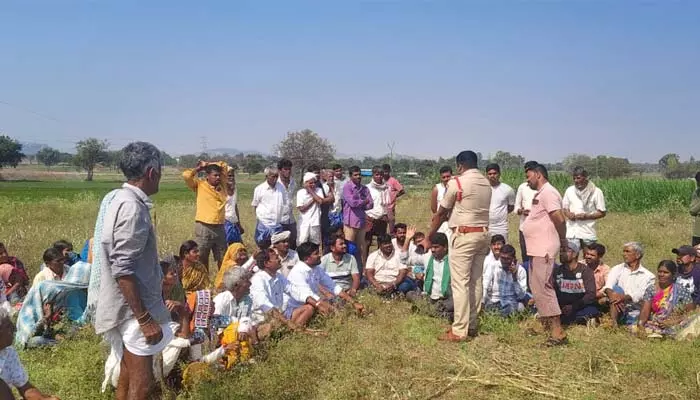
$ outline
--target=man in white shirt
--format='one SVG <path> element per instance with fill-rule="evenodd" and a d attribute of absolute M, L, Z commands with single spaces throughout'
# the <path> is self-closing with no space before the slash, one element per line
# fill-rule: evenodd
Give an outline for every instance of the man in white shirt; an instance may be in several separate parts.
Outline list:
<path fill-rule="evenodd" d="M 342 202 L 343 198 L 342 192 L 344 183 L 346 183 L 343 177 L 342 167 L 336 164 L 334 165 L 332 170 L 327 170 L 326 181 L 323 185 L 323 189 L 325 193 L 333 192 L 334 200 L 328 211 L 328 236 L 343 226 L 342 216 L 343 206 Z M 325 252 L 329 251 L 328 247 L 326 247 Z M 340 180 L 337 178 L 338 174 L 341 178 Z M 334 169 L 337 166 L 339 170 Z"/>
<path fill-rule="evenodd" d="M 43 256 L 43 260 L 46 266 L 47 267 L 43 269 L 35 276 L 32 284 L 36 285 L 41 282 L 47 280 L 55 280 L 62 281 L 69 270 L 69 266 L 65 265 L 66 257 L 62 252 L 54 247 L 51 247 L 44 252 Z"/>
<path fill-rule="evenodd" d="M 369 253 L 369 248 L 371 247 L 373 238 L 387 233 L 389 217 L 390 189 L 384 181 L 384 170 L 379 166 L 374 166 L 372 169 L 373 179 L 366 185 L 373 200 L 373 205 L 372 209 L 366 211 L 367 223 L 365 238 L 366 245 L 365 250 L 365 258 Z"/>
<path fill-rule="evenodd" d="M 240 223 L 240 218 L 237 203 L 237 196 L 235 176 L 235 171 L 232 167 L 228 167 L 227 175 L 228 183 L 226 187 L 227 193 L 227 199 L 225 205 L 225 219 L 224 226 L 227 243 L 229 246 L 233 243 L 239 243 L 243 241 L 241 236 L 244 232 L 244 230 Z"/>
<path fill-rule="evenodd" d="M 484 260 L 483 269 L 483 277 L 482 281 L 485 288 L 487 282 L 489 282 L 492 278 L 493 273 L 499 268 L 501 268 L 500 256 L 502 247 L 506 244 L 506 239 L 502 235 L 498 234 L 491 237 L 490 249 L 491 250 Z M 483 307 L 486 296 L 485 290 L 481 305 Z"/>
<path fill-rule="evenodd" d="M 365 268 L 366 276 L 370 284 L 379 294 L 386 295 L 397 293 L 405 294 L 416 289 L 416 285 L 414 281 L 408 277 L 408 268 L 401 260 L 401 254 L 395 250 L 390 236 L 386 234 L 378 236 L 377 240 L 379 249 L 369 255 Z"/>
<path fill-rule="evenodd" d="M 655 284 L 655 275 L 641 265 L 641 260 L 644 253 L 641 245 L 635 241 L 623 245 L 623 263 L 612 268 L 609 273 L 603 290 L 610 301 L 610 311 L 614 327 L 620 323 L 627 325 L 633 325 L 637 323 L 641 309 L 643 296 L 647 288 Z"/>
<path fill-rule="evenodd" d="M 342 194 L 343 186 L 348 182 L 348 178 L 344 176 L 344 172 L 343 167 L 339 164 L 334 164 L 332 167 L 334 179 L 336 186 L 336 197 L 338 197 L 342 200 Z"/>
<path fill-rule="evenodd" d="M 603 218 L 607 212 L 603 193 L 594 183 L 590 181 L 588 173 L 583 167 L 578 166 L 573 169 L 573 177 L 574 185 L 567 188 L 563 197 L 562 202 L 563 211 L 567 219 L 567 239 L 580 241 L 582 249 L 597 241 L 597 235 L 595 227 L 596 220 Z"/>
<path fill-rule="evenodd" d="M 277 164 L 277 167 L 279 171 L 279 177 L 278 181 L 282 186 L 283 191 L 285 194 L 285 201 L 282 205 L 282 210 L 280 223 L 282 226 L 282 230 L 290 231 L 291 235 L 290 240 L 290 248 L 295 251 L 297 241 L 296 237 L 297 233 L 297 225 L 294 216 L 294 206 L 296 190 L 296 184 L 292 177 L 292 161 L 283 157 Z"/>
<path fill-rule="evenodd" d="M 427 297 L 432 305 L 435 307 L 435 314 L 440 317 L 447 318 L 452 320 L 454 312 L 454 306 L 451 294 L 450 285 L 451 285 L 450 276 L 448 254 L 448 240 L 446 234 L 437 232 L 430 237 L 429 240 L 423 240 L 422 244 L 430 249 L 424 254 L 411 253 L 409 250 L 409 245 L 416 232 L 415 227 L 408 228 L 407 238 L 401 250 L 401 258 L 404 262 L 425 267 L 425 272 L 415 277 L 423 282 L 422 296 L 413 295 L 416 291 L 410 292 L 406 297 L 410 300 L 421 297 Z"/>
<path fill-rule="evenodd" d="M 279 170 L 274 167 L 267 167 L 264 171 L 266 177 L 266 181 L 257 186 L 254 190 L 252 204 L 255 210 L 257 222 L 255 232 L 255 242 L 259 245 L 269 239 L 275 232 L 283 230 L 280 225 L 283 218 L 283 206 L 288 200 L 284 187 L 279 182 Z"/>
<path fill-rule="evenodd" d="M 290 247 L 289 239 L 291 235 L 289 231 L 283 231 L 273 235 L 271 239 L 271 246 L 280 258 L 280 273 L 286 277 L 299 260 L 298 256 L 295 250 L 291 250 Z"/>
<path fill-rule="evenodd" d="M 515 212 L 519 217 L 519 241 L 522 261 L 524 265 L 529 265 L 529 258 L 527 255 L 527 250 L 522 228 L 523 223 L 529 214 L 534 197 L 537 192 L 528 185 L 527 180 L 518 186 L 515 202 Z M 532 169 L 537 165 L 537 161 L 529 161 L 525 163 L 525 170 Z"/>
<path fill-rule="evenodd" d="M 306 302 L 304 294 L 297 291 L 279 271 L 281 267 L 279 256 L 272 249 L 260 251 L 256 256 L 256 263 L 261 270 L 251 277 L 250 295 L 252 299 L 253 321 L 257 324 L 262 324 L 267 317 L 271 318 L 280 322 L 293 330 L 306 325 L 313 315 L 315 309 L 309 304 L 304 304 L 291 311 L 287 312 L 289 298 L 295 298 L 299 302 Z M 259 326 L 258 331 L 259 336 L 266 336 L 271 327 Z"/>
<path fill-rule="evenodd" d="M 323 268 L 319 267 L 321 258 L 319 246 L 310 242 L 304 242 L 297 247 L 297 251 L 300 260 L 291 270 L 288 277 L 289 282 L 298 290 L 299 296 L 293 296 L 289 298 L 285 317 L 289 318 L 296 309 L 305 305 L 310 305 L 323 316 L 329 316 L 337 308 L 328 301 L 339 298 L 352 305 L 359 314 L 364 310 L 363 305 L 356 301 L 346 292 L 327 274 Z M 322 294 L 329 294 L 331 298 L 321 298 Z"/>
<path fill-rule="evenodd" d="M 408 226 L 404 223 L 397 223 L 395 226 L 395 238 L 392 239 L 392 244 L 394 248 L 397 252 L 401 253 L 405 243 L 408 242 L 408 250 L 409 254 L 415 253 L 417 248 L 416 244 L 411 240 L 415 234 L 415 231 L 410 239 L 408 236 Z M 407 266 L 411 267 L 411 264 L 407 264 Z M 420 240 L 424 239 L 424 234 L 423 236 Z"/>
<path fill-rule="evenodd" d="M 488 278 L 484 280 L 484 309 L 487 311 L 494 311 L 500 313 L 503 317 L 508 316 L 525 309 L 524 302 L 528 300 L 527 287 L 527 274 L 525 270 L 521 265 L 517 263 L 515 247 L 507 244 L 500 249 L 499 260 L 499 265 L 492 272 Z"/>
<path fill-rule="evenodd" d="M 489 230 L 492 235 L 500 234 L 507 238 L 508 236 L 508 214 L 514 211 L 515 203 L 515 192 L 510 186 L 504 183 L 500 182 L 501 173 L 500 166 L 494 162 L 486 166 L 486 174 L 492 189 L 492 193 L 489 214 Z"/>
<path fill-rule="evenodd" d="M 321 226 L 321 206 L 325 204 L 331 204 L 334 200 L 334 193 L 329 193 L 325 196 L 322 188 L 317 186 L 317 175 L 312 172 L 305 172 L 303 179 L 303 183 L 304 187 L 297 192 L 296 199 L 296 206 L 299 211 L 298 232 L 297 240 L 299 244 L 309 241 L 316 244 L 320 245 L 322 241 Z"/>

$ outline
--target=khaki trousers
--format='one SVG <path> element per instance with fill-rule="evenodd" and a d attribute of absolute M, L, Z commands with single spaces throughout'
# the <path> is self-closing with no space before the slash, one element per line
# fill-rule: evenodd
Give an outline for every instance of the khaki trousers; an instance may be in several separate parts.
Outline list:
<path fill-rule="evenodd" d="M 561 313 L 553 283 L 553 276 L 554 258 L 549 256 L 545 257 L 532 257 L 531 258 L 531 265 L 529 277 L 529 285 L 534 299 L 539 317 L 548 317 L 559 316 Z"/>
<path fill-rule="evenodd" d="M 451 277 L 451 287 L 454 306 L 454 321 L 452 325 L 453 334 L 464 337 L 470 331 L 476 331 L 478 327 L 478 308 L 481 302 L 483 289 L 482 280 L 484 260 L 489 251 L 490 237 L 490 232 L 462 233 L 456 232 L 452 234 L 449 252 L 449 265 Z"/>
<path fill-rule="evenodd" d="M 363 261 L 363 269 L 366 263 L 367 245 L 365 237 L 366 233 L 363 228 L 352 228 L 344 224 L 343 232 L 344 230 L 345 239 L 355 243 L 357 245 L 358 249 Z"/>

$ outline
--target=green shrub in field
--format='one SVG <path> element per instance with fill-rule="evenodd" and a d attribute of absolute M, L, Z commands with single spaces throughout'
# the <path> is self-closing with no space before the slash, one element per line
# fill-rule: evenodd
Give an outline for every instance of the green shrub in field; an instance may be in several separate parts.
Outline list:
<path fill-rule="evenodd" d="M 639 177 L 633 178 L 591 179 L 604 193 L 608 210 L 615 212 L 638 212 L 649 211 L 664 208 L 669 208 L 675 210 L 681 210 L 689 206 L 691 194 L 695 187 L 694 183 L 690 180 L 676 180 L 656 179 Z M 550 174 L 550 183 L 556 187 L 563 196 L 565 189 L 573 184 L 571 176 L 565 173 L 555 172 Z M 502 180 L 516 189 L 524 180 L 526 175 L 521 171 L 503 171 Z"/>

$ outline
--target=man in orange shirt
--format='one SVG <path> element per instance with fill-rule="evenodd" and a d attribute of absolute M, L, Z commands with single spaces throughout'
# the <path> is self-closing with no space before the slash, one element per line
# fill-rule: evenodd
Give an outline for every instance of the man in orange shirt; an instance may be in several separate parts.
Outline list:
<path fill-rule="evenodd" d="M 568 243 L 566 237 L 566 222 L 562 209 L 562 198 L 559 192 L 548 181 L 548 172 L 543 165 L 537 164 L 526 169 L 527 182 L 529 187 L 537 192 L 534 196 L 531 209 L 522 225 L 522 230 L 527 246 L 527 254 L 531 259 L 529 279 L 530 286 L 540 320 L 545 329 L 549 328 L 550 337 L 546 344 L 552 346 L 568 344 L 568 340 L 562 328 L 560 318 L 561 312 L 554 287 L 553 271 L 557 253 L 565 254 L 568 250 Z"/>
<path fill-rule="evenodd" d="M 227 200 L 227 182 L 222 177 L 223 172 L 229 170 L 225 162 L 210 162 L 200 161 L 195 169 L 188 169 L 183 172 L 183 178 L 187 186 L 196 193 L 195 240 L 199 246 L 200 254 L 200 261 L 208 267 L 210 251 L 212 254 L 219 268 L 227 247 L 225 228 L 225 207 Z M 207 176 L 203 179 L 199 179 L 198 176 L 203 170 Z"/>

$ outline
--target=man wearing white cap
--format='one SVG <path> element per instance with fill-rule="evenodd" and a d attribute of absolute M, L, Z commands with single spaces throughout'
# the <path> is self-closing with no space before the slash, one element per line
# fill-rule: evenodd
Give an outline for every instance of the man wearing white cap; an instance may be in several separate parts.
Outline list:
<path fill-rule="evenodd" d="M 297 192 L 296 205 L 300 213 L 298 223 L 298 227 L 297 244 L 309 242 L 321 245 L 321 223 L 320 219 L 321 213 L 321 204 L 332 204 L 334 201 L 334 194 L 330 191 L 325 197 L 322 189 L 316 185 L 317 175 L 312 172 L 306 172 L 303 177 L 303 188 Z"/>
<path fill-rule="evenodd" d="M 284 231 L 275 234 L 272 236 L 271 241 L 272 247 L 279 257 L 280 259 L 280 272 L 286 277 L 288 276 L 289 272 L 292 268 L 299 260 L 298 256 L 295 250 L 291 250 L 289 244 L 289 239 L 291 235 L 290 231 Z"/>

